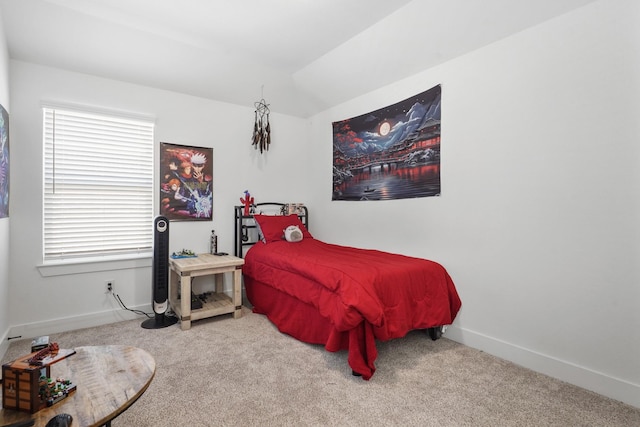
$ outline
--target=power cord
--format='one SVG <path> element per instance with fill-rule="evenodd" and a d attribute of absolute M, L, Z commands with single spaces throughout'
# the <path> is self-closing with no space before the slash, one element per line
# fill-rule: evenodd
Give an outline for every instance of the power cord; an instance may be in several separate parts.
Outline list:
<path fill-rule="evenodd" d="M 128 308 L 123 302 L 119 296 L 119 294 L 113 293 L 112 294 L 113 296 L 122 308 L 126 310 L 134 313 L 140 315 L 146 316 L 147 318 L 151 318 L 155 317 L 155 313 L 148 313 L 141 310 L 133 309 Z M 170 310 L 165 313 L 165 316 L 174 317 L 176 317 L 175 312 L 174 314 L 173 310 Z"/>
<path fill-rule="evenodd" d="M 119 294 L 113 293 L 112 294 L 113 296 L 122 308 L 126 310 L 134 313 L 139 315 L 143 315 L 147 317 L 148 318 L 152 318 L 154 314 L 147 313 L 141 310 L 133 309 L 128 308 L 123 302 L 119 296 Z"/>

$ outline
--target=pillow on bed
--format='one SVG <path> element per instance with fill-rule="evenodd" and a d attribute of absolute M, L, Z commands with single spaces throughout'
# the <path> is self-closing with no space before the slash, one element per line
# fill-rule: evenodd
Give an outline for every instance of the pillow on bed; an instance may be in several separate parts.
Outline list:
<path fill-rule="evenodd" d="M 301 230 L 303 238 L 313 238 L 304 225 L 298 216 L 294 214 L 290 215 L 266 215 L 256 214 L 254 216 L 264 243 L 268 243 L 283 240 L 284 234 L 284 230 L 291 225 L 297 226 Z"/>

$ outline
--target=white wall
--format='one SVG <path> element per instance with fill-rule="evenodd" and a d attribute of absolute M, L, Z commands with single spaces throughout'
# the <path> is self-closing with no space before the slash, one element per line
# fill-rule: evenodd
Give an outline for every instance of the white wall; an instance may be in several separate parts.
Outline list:
<path fill-rule="evenodd" d="M 640 84 L 640 4 L 631 0 L 603 0 L 508 38 L 473 53 L 361 97 L 313 117 L 309 151 L 315 160 L 311 173 L 314 235 L 328 241 L 389 250 L 438 260 L 450 271 L 464 305 L 448 337 L 529 367 L 640 407 L 640 275 L 639 242 L 640 146 L 638 142 Z M 442 197 L 378 202 L 331 202 L 331 122 L 370 112 L 442 83 Z M 419 25 L 426 12 L 405 18 L 406 26 Z M 350 51 L 352 64 L 371 52 Z"/>
<path fill-rule="evenodd" d="M 10 217 L 0 219 L 0 354 L 4 354 L 9 345 L 7 340 L 10 322 L 9 311 L 9 254 L 10 228 Z M 9 59 L 7 45 L 4 33 L 3 22 L 0 15 L 0 103 L 10 114 L 9 77 Z M 12 140 L 10 143 L 10 150 L 15 144 Z M 10 203 L 11 214 L 13 210 Z M 13 197 L 12 191 L 9 197 Z M 13 163 L 12 157 L 10 162 Z"/>
<path fill-rule="evenodd" d="M 271 113 L 272 142 L 270 151 L 262 156 L 251 145 L 254 116 L 253 105 L 245 107 L 221 103 L 11 60 L 12 117 L 12 209 L 11 240 L 10 299 L 9 316 L 12 334 L 28 337 L 113 321 L 125 318 L 114 299 L 105 293 L 105 280 L 115 280 L 115 290 L 129 307 L 142 308 L 150 313 L 151 289 L 151 272 L 149 258 L 133 264 L 91 265 L 92 269 L 107 269 L 101 271 L 43 277 L 37 266 L 42 263 L 42 167 L 42 120 L 41 103 L 45 101 L 89 106 L 156 117 L 155 141 L 209 147 L 214 149 L 214 222 L 172 222 L 170 226 L 170 252 L 186 248 L 201 252 L 208 251 L 210 229 L 215 228 L 219 237 L 219 249 L 231 253 L 233 249 L 233 206 L 238 204 L 244 190 L 248 189 L 257 201 L 290 200 L 305 202 L 306 191 L 299 177 L 304 175 L 303 164 L 296 160 L 304 155 L 301 135 L 308 135 L 308 124 L 304 120 Z"/>

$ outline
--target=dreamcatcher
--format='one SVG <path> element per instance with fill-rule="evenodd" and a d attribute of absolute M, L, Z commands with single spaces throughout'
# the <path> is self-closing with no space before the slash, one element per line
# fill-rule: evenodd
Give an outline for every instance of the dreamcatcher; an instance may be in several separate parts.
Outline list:
<path fill-rule="evenodd" d="M 255 103 L 255 120 L 252 144 L 255 149 L 259 149 L 262 154 L 264 151 L 268 151 L 271 140 L 270 132 L 269 113 L 270 113 L 269 106 L 263 98 L 260 101 Z"/>

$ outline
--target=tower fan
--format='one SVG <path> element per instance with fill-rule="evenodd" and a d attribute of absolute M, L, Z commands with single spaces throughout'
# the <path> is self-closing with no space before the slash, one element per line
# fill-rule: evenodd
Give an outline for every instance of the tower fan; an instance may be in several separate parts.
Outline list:
<path fill-rule="evenodd" d="M 146 329 L 157 329 L 167 327 L 176 323 L 178 318 L 165 316 L 169 306 L 168 299 L 169 253 L 169 220 L 163 216 L 157 216 L 154 221 L 153 257 L 152 264 L 152 305 L 155 316 L 146 320 L 142 323 L 142 327 Z"/>

